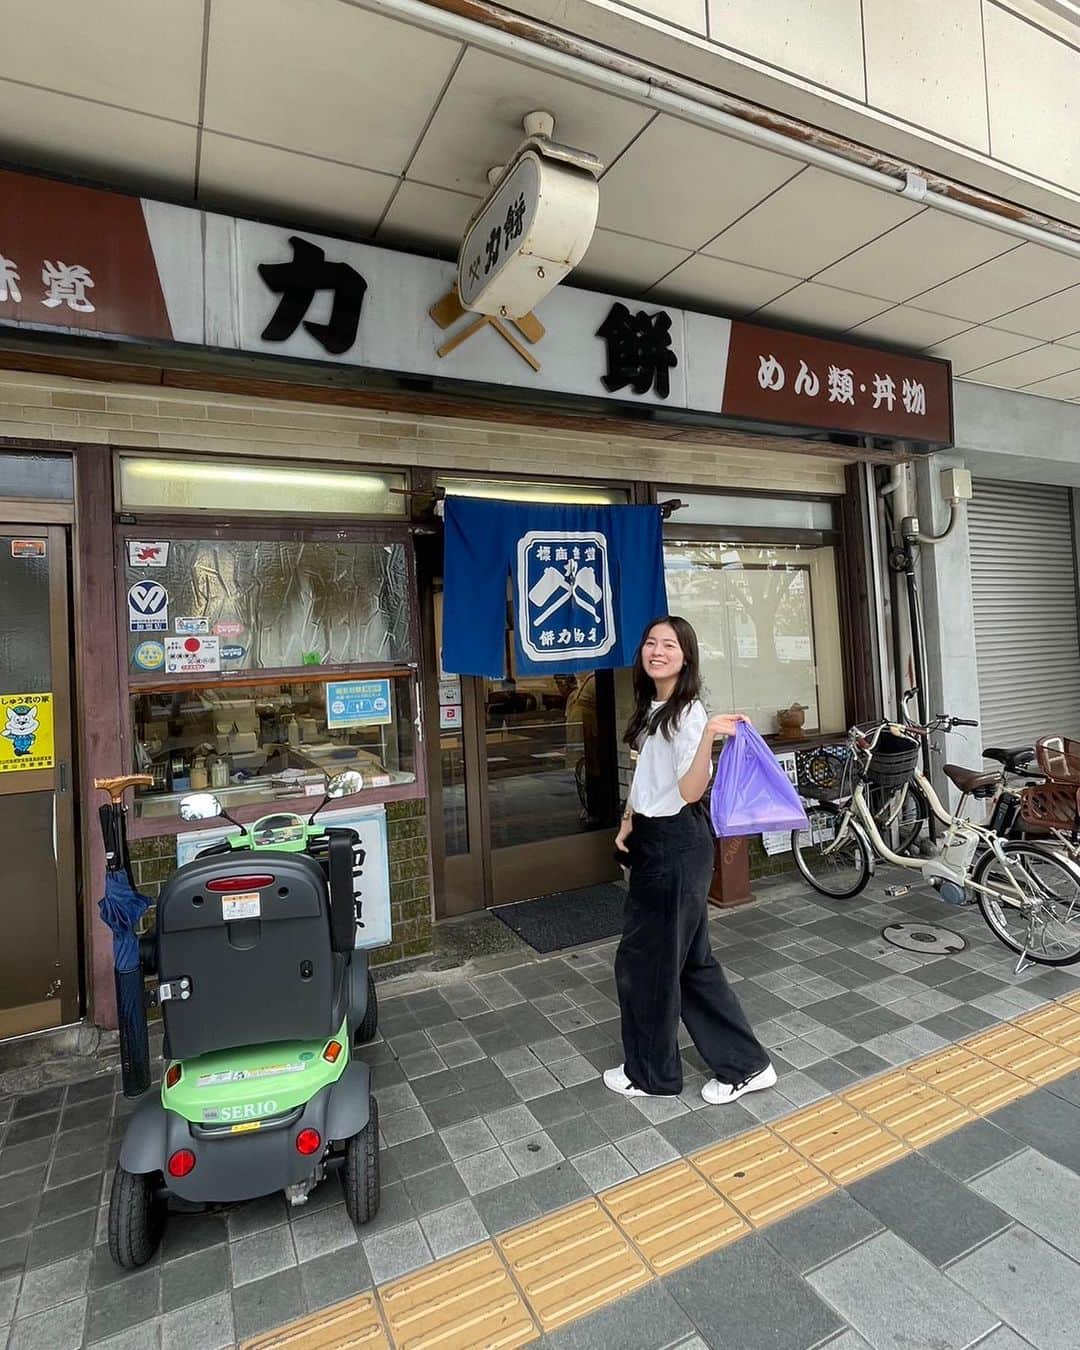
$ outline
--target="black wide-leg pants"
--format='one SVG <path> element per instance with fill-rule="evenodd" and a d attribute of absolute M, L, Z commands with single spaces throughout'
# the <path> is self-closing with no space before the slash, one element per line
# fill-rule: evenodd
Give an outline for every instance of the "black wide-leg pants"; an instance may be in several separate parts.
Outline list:
<path fill-rule="evenodd" d="M 677 1041 L 680 1016 L 699 1052 L 718 1080 L 738 1084 L 767 1066 L 768 1054 L 758 1041 L 711 948 L 708 929 L 707 896 L 714 865 L 714 839 L 701 806 L 688 806 L 676 816 L 651 818 L 635 814 L 629 839 L 631 867 L 623 933 L 615 958 L 615 976 L 619 995 L 625 1072 L 636 1087 L 652 1094 L 678 1094 L 683 1088 L 682 1064 Z"/>

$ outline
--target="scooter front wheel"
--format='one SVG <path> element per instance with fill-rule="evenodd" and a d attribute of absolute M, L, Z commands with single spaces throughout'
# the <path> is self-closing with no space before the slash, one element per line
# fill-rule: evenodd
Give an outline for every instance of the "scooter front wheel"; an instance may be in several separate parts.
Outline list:
<path fill-rule="evenodd" d="M 108 1243 L 111 1257 L 121 1268 L 134 1269 L 147 1263 L 153 1256 L 162 1238 L 166 1214 L 166 1202 L 159 1193 L 160 1177 L 156 1174 L 132 1174 L 118 1165 L 114 1176 L 110 1198 L 108 1220 Z"/>
<path fill-rule="evenodd" d="M 360 1227 L 374 1218 L 378 1211 L 380 1199 L 379 1132 L 377 1100 L 372 1096 L 370 1100 L 369 1119 L 364 1128 L 347 1141 L 344 1168 L 342 1178 L 347 1212 L 354 1225 Z"/>

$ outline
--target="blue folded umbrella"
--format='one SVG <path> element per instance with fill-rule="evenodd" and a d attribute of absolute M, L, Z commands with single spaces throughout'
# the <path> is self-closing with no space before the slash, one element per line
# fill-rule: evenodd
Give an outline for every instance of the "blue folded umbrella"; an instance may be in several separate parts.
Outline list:
<path fill-rule="evenodd" d="M 118 1030 L 120 1043 L 122 1087 L 125 1097 L 137 1097 L 147 1090 L 151 1081 L 148 1031 L 142 968 L 136 926 L 152 902 L 135 888 L 125 863 L 126 851 L 121 844 L 110 850 L 110 838 L 106 835 L 108 865 L 105 880 L 105 894 L 98 904 L 100 916 L 113 933 L 114 967 Z M 122 817 L 110 822 L 111 827 L 122 831 Z"/>
<path fill-rule="evenodd" d="M 139 967 L 139 947 L 136 926 L 151 903 L 149 898 L 136 890 L 125 868 L 106 871 L 104 898 L 98 901 L 99 914 L 113 932 L 114 966 L 118 972 L 130 971 Z"/>

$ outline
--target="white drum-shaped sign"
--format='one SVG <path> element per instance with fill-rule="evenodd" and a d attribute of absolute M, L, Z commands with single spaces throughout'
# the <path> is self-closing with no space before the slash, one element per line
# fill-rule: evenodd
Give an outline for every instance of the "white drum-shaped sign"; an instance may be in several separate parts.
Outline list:
<path fill-rule="evenodd" d="M 591 241 L 598 213 L 599 188 L 594 174 L 546 158 L 529 148 L 517 159 L 471 222 L 465 234 L 458 260 L 458 287 L 461 304 L 470 311 L 513 319 L 529 313 L 582 259 Z"/>

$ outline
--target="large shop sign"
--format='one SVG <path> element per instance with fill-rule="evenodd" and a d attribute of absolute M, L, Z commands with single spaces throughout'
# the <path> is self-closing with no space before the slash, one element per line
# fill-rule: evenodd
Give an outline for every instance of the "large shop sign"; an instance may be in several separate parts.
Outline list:
<path fill-rule="evenodd" d="M 0 170 L 0 325 L 160 344 L 176 343 L 429 376 L 597 399 L 610 399 L 782 425 L 843 431 L 940 447 L 952 442 L 951 376 L 949 362 L 811 337 L 682 310 L 622 301 L 612 296 L 561 286 L 525 315 L 509 320 L 467 313 L 458 299 L 455 265 L 327 237 Z"/>

